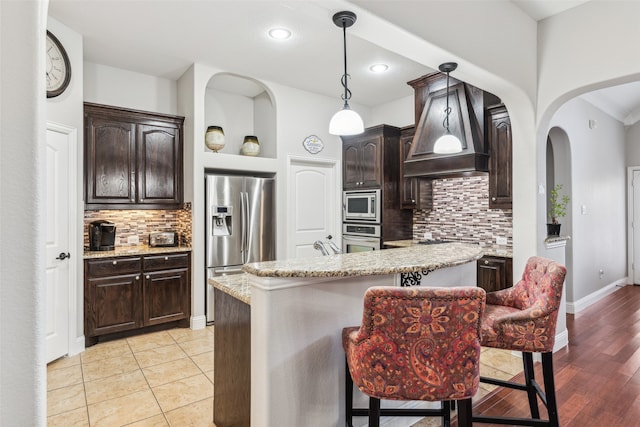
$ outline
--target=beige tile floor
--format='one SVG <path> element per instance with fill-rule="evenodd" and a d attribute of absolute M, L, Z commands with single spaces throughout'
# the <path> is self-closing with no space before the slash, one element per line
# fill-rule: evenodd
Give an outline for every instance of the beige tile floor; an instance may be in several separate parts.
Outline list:
<path fill-rule="evenodd" d="M 173 426 L 188 427 L 210 427 L 213 408 L 213 326 L 202 330 L 174 329 L 98 344 L 87 349 L 79 355 L 62 358 L 47 365 L 47 407 L 49 427 L 96 426 L 124 426 L 147 427 Z M 481 374 L 496 378 L 509 379 L 521 371 L 521 359 L 513 356 L 509 351 L 483 348 L 481 356 Z M 439 418 L 425 418 L 412 427 L 441 426 Z M 496 387 L 482 383 L 475 399 L 481 398 Z"/>
<path fill-rule="evenodd" d="M 175 426 L 210 427 L 213 410 L 213 326 L 202 330 L 174 329 L 98 344 L 73 357 L 65 357 L 47 365 L 47 411 L 49 427 L 60 426 L 127 426 L 146 427 Z"/>

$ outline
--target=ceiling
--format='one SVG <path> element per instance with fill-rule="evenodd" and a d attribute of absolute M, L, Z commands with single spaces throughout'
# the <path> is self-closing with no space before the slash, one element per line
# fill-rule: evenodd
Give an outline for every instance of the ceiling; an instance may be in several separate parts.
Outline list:
<path fill-rule="evenodd" d="M 49 15 L 81 34 L 83 38 L 84 59 L 90 62 L 176 80 L 194 63 L 207 65 L 232 73 L 269 81 L 338 99 L 342 93 L 340 78 L 343 72 L 342 31 L 331 20 L 332 14 L 345 6 L 343 1 L 327 1 L 165 0 L 161 1 L 101 0 L 49 0 Z M 414 91 L 405 83 L 435 70 L 349 34 L 347 29 L 348 72 L 351 76 L 349 86 L 353 93 L 352 103 L 371 107 L 412 95 Z M 627 87 L 601 90 L 584 98 L 621 121 L 628 122 L 638 115 L 640 104 L 640 82 Z M 581 4 L 586 1 L 528 0 L 510 0 L 535 20 L 540 20 Z M 266 36 L 268 29 L 281 26 L 288 28 L 294 33 L 289 40 L 275 41 Z M 376 75 L 367 69 L 375 63 L 386 63 L 390 70 Z"/>

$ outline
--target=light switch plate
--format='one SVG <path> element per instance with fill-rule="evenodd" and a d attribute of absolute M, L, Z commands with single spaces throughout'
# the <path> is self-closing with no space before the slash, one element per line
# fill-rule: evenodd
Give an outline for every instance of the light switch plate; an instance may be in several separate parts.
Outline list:
<path fill-rule="evenodd" d="M 496 236 L 496 244 L 499 245 L 506 245 L 507 243 L 507 238 L 505 237 Z"/>
<path fill-rule="evenodd" d="M 139 244 L 139 238 L 136 234 L 135 236 L 128 236 L 127 240 L 128 244 Z"/>
<path fill-rule="evenodd" d="M 427 240 L 431 240 L 432 238 L 432 233 L 430 232 L 425 232 L 424 235 L 424 239 Z"/>

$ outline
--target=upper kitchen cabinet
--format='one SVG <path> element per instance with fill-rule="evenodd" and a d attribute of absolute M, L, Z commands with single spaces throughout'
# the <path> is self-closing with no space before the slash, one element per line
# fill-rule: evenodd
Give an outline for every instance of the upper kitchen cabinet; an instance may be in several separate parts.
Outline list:
<path fill-rule="evenodd" d="M 366 129 L 364 133 L 358 135 L 341 137 L 343 142 L 343 190 L 379 188 L 385 183 L 391 182 L 397 185 L 400 175 L 397 167 L 399 160 L 399 147 L 400 129 L 392 126 L 380 125 Z"/>
<path fill-rule="evenodd" d="M 227 73 L 220 73 L 212 76 L 207 84 L 204 96 L 204 129 L 198 129 L 195 138 L 196 145 L 201 142 L 201 148 L 195 149 L 204 152 L 203 160 L 205 168 L 219 168 L 232 169 L 237 165 L 246 170 L 260 170 L 270 165 L 277 156 L 276 119 L 275 103 L 267 87 L 257 80 Z M 217 152 L 210 150 L 205 144 L 205 132 L 209 126 L 220 126 L 224 133 L 224 147 Z M 242 148 L 245 136 L 256 136 L 260 147 L 260 152 L 256 155 L 243 155 Z"/>
<path fill-rule="evenodd" d="M 495 106 L 488 108 L 488 138 L 490 159 L 489 166 L 489 208 L 494 209 L 512 209 L 512 139 L 510 118 L 506 108 L 502 103 Z"/>
<path fill-rule="evenodd" d="M 145 112 L 89 103 L 84 104 L 85 125 L 85 172 L 85 208 L 89 210 L 106 209 L 170 209 L 179 208 L 183 200 L 183 117 Z"/>
<path fill-rule="evenodd" d="M 402 209 L 412 209 L 416 208 L 418 200 L 418 178 L 404 177 L 404 162 L 408 156 L 415 132 L 415 126 L 407 126 L 409 127 L 402 128 L 400 136 L 400 204 Z"/>
<path fill-rule="evenodd" d="M 451 78 L 449 93 L 449 104 L 451 111 L 449 118 L 450 132 L 459 138 L 463 148 L 462 152 L 453 154 L 437 154 L 433 152 L 435 141 L 445 133 L 444 121 L 447 98 L 446 75 L 442 73 L 433 73 L 407 83 L 415 89 L 415 111 L 416 123 L 415 134 L 411 147 L 404 164 L 404 177 L 418 177 L 439 178 L 489 172 L 489 157 L 485 131 L 485 116 L 487 107 L 501 102 L 496 96 L 463 82 Z"/>

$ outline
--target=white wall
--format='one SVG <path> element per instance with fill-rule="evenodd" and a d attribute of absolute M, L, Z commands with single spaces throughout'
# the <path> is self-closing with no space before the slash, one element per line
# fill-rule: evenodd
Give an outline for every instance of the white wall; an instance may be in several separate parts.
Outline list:
<path fill-rule="evenodd" d="M 177 82 L 173 80 L 157 77 L 85 61 L 84 68 L 84 101 L 146 111 L 177 115 Z"/>
<path fill-rule="evenodd" d="M 626 139 L 624 125 L 585 101 L 576 98 L 563 105 L 552 117 L 550 127 L 560 127 L 568 136 L 571 153 L 571 213 L 571 239 L 568 248 L 572 253 L 572 284 L 568 284 L 567 295 L 567 303 L 572 304 L 605 287 L 626 277 L 626 167 L 625 155 Z M 598 126 L 594 129 L 590 129 L 588 123 L 589 119 L 596 120 Z M 598 277 L 600 268 L 604 270 L 603 278 Z M 587 212 L 582 214 L 583 204 Z"/>
<path fill-rule="evenodd" d="M 631 126 L 627 127 L 626 132 L 626 166 L 640 166 L 640 121 Z"/>
<path fill-rule="evenodd" d="M 45 37 L 47 2 L 25 2 L 1 1 L 0 6 L 0 38 L 3 44 L 0 53 L 0 298 L 0 424 L 10 426 L 44 426 L 46 422 L 46 375 L 44 342 L 45 278 L 45 241 L 43 232 L 45 208 L 45 98 Z"/>
<path fill-rule="evenodd" d="M 72 74 L 69 86 L 62 94 L 56 97 L 46 99 L 46 118 L 48 122 L 54 122 L 77 130 L 77 135 L 75 159 L 75 166 L 77 171 L 76 210 L 77 216 L 76 221 L 76 242 L 71 242 L 70 253 L 79 255 L 83 254 L 83 237 L 85 232 L 82 219 L 82 213 L 84 209 L 83 194 L 83 135 L 83 41 L 80 35 L 53 18 L 47 17 L 47 27 L 59 40 L 63 45 L 69 56 Z M 74 256 L 69 259 L 70 265 L 70 272 L 75 272 L 75 293 L 76 297 L 75 312 L 75 340 L 70 341 L 70 354 L 76 354 L 84 349 L 84 303 L 83 266 L 81 256 Z"/>
<path fill-rule="evenodd" d="M 375 124 L 386 124 L 402 128 L 402 127 L 415 124 L 415 106 L 414 96 L 412 95 L 379 106 L 373 107 L 371 111 L 370 123 Z"/>

